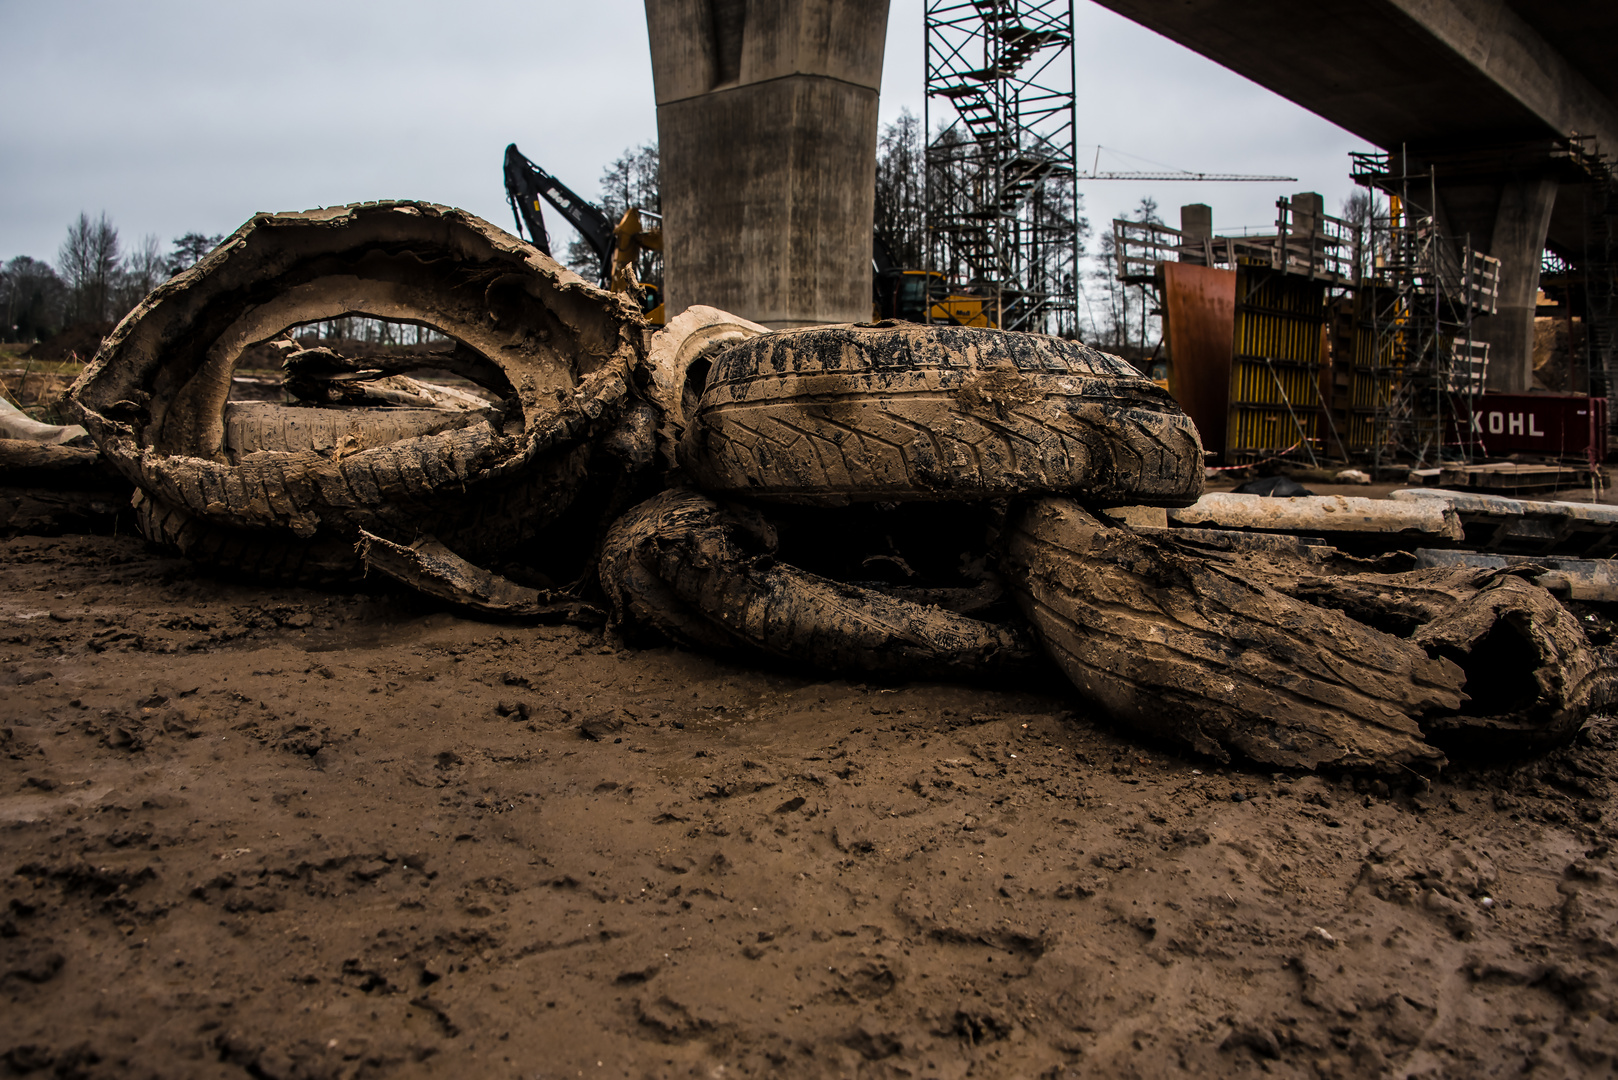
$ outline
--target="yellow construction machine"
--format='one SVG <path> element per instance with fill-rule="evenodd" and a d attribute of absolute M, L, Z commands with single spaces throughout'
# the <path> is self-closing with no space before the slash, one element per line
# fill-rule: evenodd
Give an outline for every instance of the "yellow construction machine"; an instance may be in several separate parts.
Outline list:
<path fill-rule="evenodd" d="M 996 327 L 991 299 L 960 287 L 951 287 L 940 272 L 906 269 L 896 265 L 881 240 L 877 238 L 873 247 L 873 320 L 894 319 L 916 322 L 946 323 L 965 326 Z"/>
<path fill-rule="evenodd" d="M 543 197 L 576 229 L 596 255 L 599 262 L 598 285 L 637 297 L 648 322 L 659 326 L 665 322 L 661 291 L 657 286 L 639 282 L 635 266 L 642 251 L 662 251 L 661 216 L 650 211 L 633 207 L 627 210 L 615 226 L 601 209 L 586 201 L 520 153 L 514 143 L 506 148 L 504 172 L 507 193 L 520 236 L 526 223 L 529 242 L 548 255 L 552 255 L 539 201 Z M 650 228 L 645 227 L 647 218 L 656 220 Z"/>

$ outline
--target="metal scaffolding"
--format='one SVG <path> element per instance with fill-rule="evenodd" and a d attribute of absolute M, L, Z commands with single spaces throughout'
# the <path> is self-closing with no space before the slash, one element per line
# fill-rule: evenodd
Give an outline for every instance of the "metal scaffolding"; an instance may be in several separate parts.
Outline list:
<path fill-rule="evenodd" d="M 1326 214 L 1318 194 L 1277 199 L 1275 232 L 1241 236 L 1191 235 L 1163 224 L 1113 220 L 1117 280 L 1151 293 L 1143 308 L 1167 309 L 1165 263 L 1172 261 L 1234 271 L 1233 336 L 1225 399 L 1226 421 L 1222 445 L 1204 445 L 1232 464 L 1291 454 L 1318 465 L 1318 453 L 1342 442 L 1322 380 L 1326 361 L 1323 330 L 1332 303 L 1353 292 L 1355 262 L 1362 240 L 1355 226 Z"/>
<path fill-rule="evenodd" d="M 1374 239 L 1374 265 L 1358 291 L 1359 327 L 1355 347 L 1349 441 L 1351 449 L 1371 451 L 1374 466 L 1410 461 L 1419 466 L 1470 460 L 1475 443 L 1474 400 L 1486 389 L 1487 344 L 1474 338 L 1473 319 L 1496 311 L 1500 274 L 1499 260 L 1473 251 L 1469 237 L 1440 234 L 1431 208 L 1437 203 L 1433 173 L 1395 172 L 1390 154 L 1353 154 L 1353 179 L 1388 194 L 1391 212 L 1387 229 Z"/>
<path fill-rule="evenodd" d="M 1071 0 L 926 0 L 924 15 L 926 63 L 926 269 L 942 273 L 949 282 L 984 297 L 1001 328 L 1056 333 L 1076 333 L 1080 243 L 1076 185 L 1073 11 Z"/>

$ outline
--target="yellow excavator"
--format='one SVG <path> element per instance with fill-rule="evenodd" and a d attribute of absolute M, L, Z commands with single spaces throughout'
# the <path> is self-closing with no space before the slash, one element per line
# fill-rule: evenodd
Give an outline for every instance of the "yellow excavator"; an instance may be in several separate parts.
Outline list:
<path fill-rule="evenodd" d="M 875 238 L 873 245 L 873 320 L 890 319 L 994 328 L 996 324 L 990 300 L 960 287 L 951 287 L 940 272 L 906 269 L 897 265 L 880 238 Z"/>
<path fill-rule="evenodd" d="M 553 254 L 541 211 L 540 198 L 550 203 L 581 235 L 599 259 L 598 285 L 638 298 L 648 323 L 663 326 L 665 314 L 660 288 L 639 281 L 635 267 L 643 251 L 662 251 L 661 216 L 641 208 L 629 208 L 615 225 L 601 209 L 583 199 L 526 157 L 512 143 L 506 148 L 504 170 L 507 198 L 512 207 L 519 235 L 526 229 L 528 241 L 549 256 Z"/>

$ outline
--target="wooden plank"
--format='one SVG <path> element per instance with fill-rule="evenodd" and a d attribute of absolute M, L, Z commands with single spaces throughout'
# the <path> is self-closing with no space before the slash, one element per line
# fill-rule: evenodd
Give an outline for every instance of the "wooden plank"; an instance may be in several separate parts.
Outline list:
<path fill-rule="evenodd" d="M 1584 475 L 1582 470 L 1558 465 L 1506 462 L 1454 467 L 1444 467 L 1441 471 L 1440 484 L 1449 487 L 1461 487 L 1483 490 L 1542 490 L 1581 483 Z"/>

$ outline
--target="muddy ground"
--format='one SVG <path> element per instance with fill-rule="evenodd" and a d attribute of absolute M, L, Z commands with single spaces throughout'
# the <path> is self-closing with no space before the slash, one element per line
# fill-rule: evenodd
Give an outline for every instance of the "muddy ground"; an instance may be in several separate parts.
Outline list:
<path fill-rule="evenodd" d="M 1573 747 L 1536 761 L 1460 764 L 1439 779 L 1396 785 L 1219 767 L 1122 737 L 1076 705 L 1057 682 L 1008 690 L 936 684 L 867 685 L 750 668 L 668 649 L 630 650 L 592 630 L 475 623 L 384 592 L 328 593 L 222 584 L 127 537 L 0 540 L 0 1074 L 46 1077 L 728 1077 L 1609 1076 L 1618 1057 L 1614 722 L 1598 718 Z"/>

